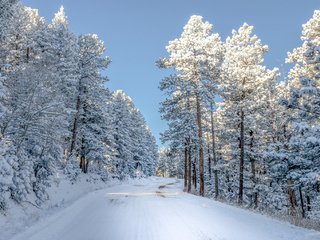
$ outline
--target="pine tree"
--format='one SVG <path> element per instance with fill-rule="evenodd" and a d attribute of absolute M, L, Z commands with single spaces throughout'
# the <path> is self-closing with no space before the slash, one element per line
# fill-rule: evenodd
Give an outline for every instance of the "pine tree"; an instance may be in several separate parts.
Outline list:
<path fill-rule="evenodd" d="M 168 177 L 168 164 L 166 156 L 166 150 L 165 148 L 161 148 L 159 151 L 159 159 L 156 170 L 156 175 L 159 176 L 164 177 Z"/>
<path fill-rule="evenodd" d="M 116 91 L 113 95 L 113 121 L 114 119 L 113 125 L 115 129 L 114 133 L 115 145 L 116 153 L 112 165 L 114 169 L 113 173 L 121 179 L 125 178 L 134 172 L 133 155 L 133 143 L 131 140 L 130 131 L 133 127 L 133 123 L 130 118 L 130 109 L 129 107 L 132 103 L 131 99 L 125 95 L 123 91 Z"/>
<path fill-rule="evenodd" d="M 268 82 L 272 81 L 277 76 L 277 69 L 272 70 L 268 70 L 262 65 L 263 61 L 263 55 L 268 49 L 267 45 L 262 45 L 257 36 L 252 35 L 253 27 L 245 23 L 238 31 L 232 31 L 232 37 L 227 38 L 225 45 L 226 50 L 224 62 L 224 76 L 222 84 L 224 101 L 223 105 L 226 115 L 226 120 L 229 124 L 228 129 L 230 136 L 230 148 L 234 149 L 231 157 L 239 159 L 239 177 L 238 198 L 240 203 L 243 203 L 244 192 L 246 181 L 245 171 L 249 168 L 246 164 L 251 158 L 251 173 L 255 174 L 255 161 L 253 156 L 250 158 L 253 152 L 252 146 L 249 142 L 253 139 L 255 132 L 254 126 L 256 125 L 256 120 L 254 115 L 259 107 L 259 103 L 263 94 L 263 89 Z"/>
<path fill-rule="evenodd" d="M 294 49 L 293 52 L 288 54 L 287 62 L 294 62 L 297 64 L 289 71 L 290 85 L 290 93 L 288 98 L 281 102 L 293 113 L 290 119 L 292 132 L 288 145 L 288 170 L 287 174 L 288 184 L 288 188 L 292 188 L 293 195 L 288 197 L 297 199 L 300 206 L 302 217 L 310 216 L 317 217 L 311 206 L 317 205 L 319 200 L 319 192 L 320 160 L 319 156 L 320 144 L 320 130 L 319 126 L 320 106 L 320 84 L 319 86 L 320 73 L 319 69 L 320 63 L 320 36 L 319 25 L 320 11 L 316 10 L 313 16 L 307 23 L 303 25 L 302 40 L 304 41 L 301 47 Z M 291 204 L 291 208 L 295 211 L 295 205 Z"/>
<path fill-rule="evenodd" d="M 14 146 L 16 153 L 17 161 L 13 166 L 15 172 L 14 177 L 14 181 L 16 189 L 13 195 L 17 201 L 21 201 L 25 199 L 27 194 L 34 190 L 39 199 L 45 200 L 47 197 L 44 191 L 44 185 L 48 186 L 48 177 L 53 174 L 55 163 L 62 156 L 61 144 L 63 137 L 61 129 L 65 124 L 63 117 L 64 114 L 57 87 L 55 83 L 54 70 L 50 64 L 46 64 L 46 60 L 34 46 L 30 44 L 35 36 L 28 37 L 31 31 L 43 25 L 42 18 L 37 15 L 37 11 L 27 8 L 20 7 L 19 10 L 22 16 L 26 21 L 17 25 L 20 31 L 17 39 L 13 38 L 12 42 L 7 45 L 9 51 L 5 61 L 12 65 L 12 69 L 6 74 L 6 87 L 7 95 L 4 100 L 4 104 L 7 110 L 3 118 L 1 131 L 4 138 L 10 140 Z M 15 31 L 12 36 L 18 35 Z"/>
<path fill-rule="evenodd" d="M 195 114 L 190 105 L 194 105 L 194 99 L 190 98 L 190 93 L 191 89 L 185 80 L 173 75 L 166 78 L 160 83 L 160 90 L 165 91 L 169 97 L 161 103 L 160 111 L 162 119 L 168 121 L 168 128 L 165 132 L 161 134 L 161 140 L 164 142 L 169 142 L 169 149 L 173 152 L 177 152 L 184 151 L 184 170 L 185 188 L 189 193 L 191 190 L 191 177 L 192 155 L 191 149 L 195 147 L 193 143 L 198 139 L 194 136 L 197 136 L 196 121 Z"/>
<path fill-rule="evenodd" d="M 16 159 L 13 152 L 12 151 L 10 142 L 3 139 L 1 139 L 0 144 L 1 148 L 0 159 L 0 212 L 4 212 L 7 210 L 8 206 L 8 202 L 10 198 L 12 189 L 14 188 L 14 184 L 13 180 L 14 176 L 14 170 L 12 166 L 14 162 Z"/>
<path fill-rule="evenodd" d="M 154 174 L 156 169 L 156 165 L 158 160 L 157 146 L 155 140 L 146 124 L 146 123 L 142 115 L 135 107 L 130 97 L 128 97 L 123 91 L 119 90 L 113 93 L 113 116 L 114 136 L 115 144 L 114 142 L 115 154 L 111 165 L 113 169 L 111 172 L 117 177 L 123 179 L 128 177 L 145 176 L 150 176 Z"/>
<path fill-rule="evenodd" d="M 80 168 L 87 174 L 90 161 L 102 161 L 105 150 L 103 139 L 105 134 L 102 126 L 103 122 L 103 109 L 106 102 L 107 93 L 104 85 L 106 78 L 101 75 L 101 71 L 107 67 L 110 62 L 109 58 L 101 56 L 105 50 L 103 42 L 99 39 L 97 35 L 81 35 L 78 40 L 79 50 L 79 54 L 78 71 L 79 77 L 77 85 L 76 102 L 75 114 L 72 126 L 72 134 L 69 154 L 79 156 L 80 160 Z"/>
<path fill-rule="evenodd" d="M 204 148 L 203 139 L 202 118 L 203 104 L 207 97 L 211 97 L 217 85 L 217 79 L 211 75 L 216 73 L 220 67 L 223 53 L 222 45 L 218 34 L 212 34 L 212 26 L 209 22 L 204 22 L 201 16 L 191 16 L 190 20 L 188 21 L 180 38 L 170 42 L 167 48 L 170 57 L 162 60 L 162 65 L 167 68 L 171 67 L 175 68 L 179 75 L 178 77 L 189 83 L 191 90 L 188 94 L 190 99 L 194 99 L 195 105 L 190 107 L 190 109 L 195 109 L 198 135 L 197 147 L 199 151 L 200 190 L 200 195 L 204 195 Z"/>

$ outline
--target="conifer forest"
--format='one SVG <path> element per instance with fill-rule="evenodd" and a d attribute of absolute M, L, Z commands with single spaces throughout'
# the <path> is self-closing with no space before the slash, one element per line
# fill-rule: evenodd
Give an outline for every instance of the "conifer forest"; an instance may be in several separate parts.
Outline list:
<path fill-rule="evenodd" d="M 123 90 L 110 89 L 109 82 L 118 81 L 107 76 L 114 62 L 108 46 L 97 34 L 80 34 L 73 31 L 72 19 L 67 17 L 64 6 L 60 7 L 51 21 L 41 15 L 38 9 L 27 7 L 22 0 L 0 0 L 0 233 L 0 239 L 13 240 L 90 240 L 153 240 L 203 239 L 232 240 L 316 240 L 320 238 L 320 10 L 306 13 L 309 18 L 301 27 L 300 45 L 288 50 L 287 57 L 274 68 L 264 61 L 269 50 L 268 43 L 259 37 L 253 24 L 239 22 L 239 29 L 230 29 L 228 37 L 218 32 L 219 27 L 197 14 L 187 16 L 184 26 L 174 22 L 169 24 L 180 26 L 180 32 L 175 32 L 151 63 L 159 75 L 157 90 L 162 97 L 160 103 L 154 106 L 165 126 L 158 137 L 143 114 L 147 111 L 140 111 L 130 96 Z M 138 91 L 141 96 L 150 90 L 146 87 Z M 134 76 L 134 71 L 124 66 L 123 70 Z M 129 33 L 127 43 L 131 47 Z"/>

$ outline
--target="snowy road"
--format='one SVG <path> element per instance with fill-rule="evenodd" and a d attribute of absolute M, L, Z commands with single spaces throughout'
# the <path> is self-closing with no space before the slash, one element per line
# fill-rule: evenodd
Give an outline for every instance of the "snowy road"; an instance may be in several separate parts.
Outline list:
<path fill-rule="evenodd" d="M 70 206 L 43 220 L 16 236 L 11 240 L 157 240 L 258 240 L 320 240 L 320 233 L 295 227 L 289 224 L 277 221 L 254 213 L 188 194 L 181 192 L 181 183 L 171 179 L 152 178 L 131 184 L 126 184 L 93 192 L 80 199 Z"/>

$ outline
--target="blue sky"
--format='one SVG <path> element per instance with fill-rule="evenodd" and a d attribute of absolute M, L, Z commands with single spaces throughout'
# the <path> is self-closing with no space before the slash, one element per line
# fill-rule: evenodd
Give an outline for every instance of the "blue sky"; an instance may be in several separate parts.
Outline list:
<path fill-rule="evenodd" d="M 285 72 L 284 60 L 288 51 L 300 45 L 301 25 L 311 17 L 315 9 L 320 9 L 320 0 L 314 0 L 184 0 L 67 0 L 22 0 L 24 5 L 39 9 L 40 14 L 49 22 L 62 4 L 69 19 L 71 30 L 77 34 L 86 33 L 96 33 L 106 44 L 106 55 L 111 56 L 112 62 L 106 73 L 110 80 L 107 85 L 111 90 L 122 89 L 132 98 L 136 106 L 142 112 L 154 134 L 159 139 L 159 133 L 165 129 L 166 123 L 161 120 L 158 112 L 159 102 L 163 99 L 163 95 L 158 88 L 160 80 L 170 71 L 157 69 L 155 65 L 156 60 L 166 56 L 165 47 L 170 40 L 179 37 L 185 24 L 191 15 L 200 15 L 214 25 L 214 32 L 218 32 L 224 40 L 230 34 L 232 29 L 237 29 L 245 22 L 255 26 L 255 33 L 261 38 L 263 43 L 269 45 L 269 52 L 266 56 L 265 61 L 268 67 L 278 67 Z"/>

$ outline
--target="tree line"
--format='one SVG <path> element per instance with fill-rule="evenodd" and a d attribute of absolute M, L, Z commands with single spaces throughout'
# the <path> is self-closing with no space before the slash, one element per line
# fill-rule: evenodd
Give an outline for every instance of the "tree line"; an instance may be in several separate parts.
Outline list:
<path fill-rule="evenodd" d="M 264 64 L 264 56 L 268 49 L 253 32 L 253 27 L 245 23 L 237 30 L 233 30 L 230 36 L 223 42 L 218 33 L 213 33 L 213 25 L 203 20 L 202 16 L 191 16 L 180 37 L 169 42 L 167 47 L 168 57 L 156 61 L 159 68 L 174 69 L 173 73 L 161 81 L 160 88 L 166 95 L 160 107 L 161 117 L 168 122 L 168 128 L 162 133 L 162 141 L 167 143 L 167 147 L 160 151 L 160 158 L 157 173 L 161 175 L 184 177 L 184 185 L 185 191 L 216 198 L 222 201 L 237 203 L 248 207 L 280 214 L 288 214 L 316 220 L 320 219 L 320 82 L 320 11 L 316 10 L 312 18 L 303 26 L 302 37 L 302 45 L 289 53 L 286 62 L 293 66 L 286 76 L 280 76 L 278 68 L 268 69 Z"/>
<path fill-rule="evenodd" d="M 0 150 L 0 211 L 5 211 L 11 199 L 19 203 L 36 196 L 36 204 L 40 204 L 49 198 L 46 190 L 59 174 L 63 174 L 74 182 L 81 173 L 97 173 L 104 181 L 111 177 L 122 179 L 129 177 L 153 175 L 158 156 L 156 142 L 141 113 L 134 105 L 131 99 L 122 91 L 110 92 L 106 86 L 107 79 L 102 73 L 110 63 L 110 58 L 104 56 L 105 48 L 103 41 L 94 34 L 85 34 L 77 36 L 71 32 L 63 7 L 57 13 L 49 24 L 38 14 L 38 10 L 26 7 L 16 0 L 3 0 L 0 4 Z"/>

